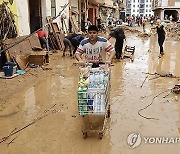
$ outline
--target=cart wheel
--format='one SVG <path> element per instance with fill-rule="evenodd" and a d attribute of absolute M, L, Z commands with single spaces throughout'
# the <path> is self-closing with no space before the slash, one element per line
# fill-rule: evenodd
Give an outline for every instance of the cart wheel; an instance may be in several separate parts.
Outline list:
<path fill-rule="evenodd" d="M 83 138 L 86 139 L 87 137 L 87 132 L 83 132 Z"/>
<path fill-rule="evenodd" d="M 102 139 L 103 137 L 103 133 L 101 131 L 99 134 L 99 139 Z"/>
<path fill-rule="evenodd" d="M 109 119 L 110 117 L 110 105 L 108 105 L 107 116 Z"/>

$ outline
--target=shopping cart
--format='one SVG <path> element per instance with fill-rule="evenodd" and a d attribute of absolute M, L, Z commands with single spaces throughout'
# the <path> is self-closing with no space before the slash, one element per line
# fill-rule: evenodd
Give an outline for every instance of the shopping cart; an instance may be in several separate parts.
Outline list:
<path fill-rule="evenodd" d="M 82 88 L 79 90 L 78 88 L 78 105 L 79 113 L 83 118 L 83 126 L 82 131 L 84 139 L 86 139 L 89 133 L 98 133 L 100 140 L 103 137 L 106 123 L 107 123 L 107 118 L 111 117 L 110 116 L 110 106 L 109 102 L 110 92 L 110 75 L 111 71 L 109 67 L 105 74 L 102 68 L 100 67 L 98 68 L 91 68 L 91 69 L 88 76 L 86 80 L 86 88 Z M 99 78 L 99 84 L 96 84 L 98 80 L 98 76 Z"/>

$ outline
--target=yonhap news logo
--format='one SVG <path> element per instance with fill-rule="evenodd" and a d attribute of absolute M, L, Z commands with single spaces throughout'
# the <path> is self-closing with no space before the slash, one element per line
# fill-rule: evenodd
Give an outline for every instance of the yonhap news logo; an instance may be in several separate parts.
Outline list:
<path fill-rule="evenodd" d="M 146 144 L 176 144 L 180 143 L 180 137 L 142 137 L 140 133 L 137 132 L 136 134 L 135 132 L 130 134 L 129 134 L 127 138 L 127 143 L 129 147 L 133 149 L 139 146 L 141 146 L 139 145 L 143 142 Z"/>

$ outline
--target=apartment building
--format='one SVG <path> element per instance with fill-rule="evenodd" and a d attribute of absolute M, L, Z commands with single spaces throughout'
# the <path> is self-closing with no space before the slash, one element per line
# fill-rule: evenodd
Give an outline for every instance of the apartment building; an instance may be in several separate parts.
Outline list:
<path fill-rule="evenodd" d="M 152 10 L 152 0 L 126 0 L 126 16 L 135 16 L 148 17 L 154 15 L 154 14 Z"/>
<path fill-rule="evenodd" d="M 153 0 L 152 3 L 152 8 L 155 14 L 155 16 L 158 16 L 161 20 L 170 19 L 171 16 L 173 18 L 171 19 L 175 21 L 179 20 L 180 10 L 180 0 Z"/>

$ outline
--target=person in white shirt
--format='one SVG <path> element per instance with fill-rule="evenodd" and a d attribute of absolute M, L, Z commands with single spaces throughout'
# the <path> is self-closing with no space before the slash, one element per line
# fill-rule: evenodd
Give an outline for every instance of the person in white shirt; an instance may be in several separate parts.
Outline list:
<path fill-rule="evenodd" d="M 112 60 L 113 56 L 114 58 L 115 52 L 114 48 L 111 44 L 107 39 L 103 37 L 99 37 L 98 34 L 98 27 L 95 25 L 90 25 L 88 29 L 88 38 L 86 38 L 83 40 L 81 42 L 79 46 L 76 51 L 75 55 L 77 60 L 78 60 L 79 64 L 80 65 L 84 65 L 84 62 L 81 57 L 82 54 L 85 54 L 85 58 L 87 62 L 93 63 L 94 67 L 98 67 L 100 65 L 98 64 L 102 62 L 102 52 L 109 52 L 110 54 L 107 60 L 106 59 L 106 64 L 111 64 Z"/>

